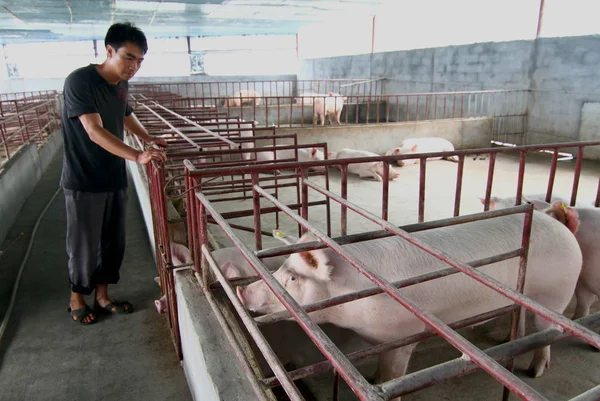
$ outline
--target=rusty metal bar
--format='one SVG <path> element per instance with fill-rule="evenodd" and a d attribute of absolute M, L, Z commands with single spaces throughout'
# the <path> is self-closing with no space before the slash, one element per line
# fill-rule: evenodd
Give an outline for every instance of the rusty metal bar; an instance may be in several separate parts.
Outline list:
<path fill-rule="evenodd" d="M 571 201 L 570 205 L 571 207 L 575 206 L 580 178 L 580 174 L 583 160 L 583 146 L 579 145 L 578 148 L 576 164 L 574 173 L 574 177 L 571 197 Z"/>
<path fill-rule="evenodd" d="M 375 286 L 363 290 L 357 291 L 334 297 L 329 298 L 310 304 L 302 305 L 303 309 L 308 313 L 322 310 L 353 301 L 384 293 L 384 290 L 379 287 Z M 457 269 L 451 267 L 446 269 L 436 271 L 392 282 L 390 284 L 399 289 L 440 278 L 460 273 Z M 493 256 L 466 263 L 469 266 L 476 268 L 483 266 L 517 257 L 522 256 L 524 251 L 523 249 L 518 249 Z M 268 324 L 287 319 L 292 316 L 286 311 L 272 313 L 255 318 L 255 321 L 260 324 Z"/>
<path fill-rule="evenodd" d="M 238 313 L 242 321 L 266 360 L 280 381 L 284 389 L 292 401 L 304 401 L 304 399 L 290 378 L 288 373 L 281 363 L 272 349 L 237 297 L 230 284 L 229 284 L 210 253 L 206 251 L 206 247 L 203 245 L 202 252 L 207 260 L 212 271 L 231 301 L 233 306 Z M 219 224 L 226 234 L 240 250 L 245 250 L 244 254 L 250 254 L 250 250 L 238 239 L 232 230 L 227 227 L 226 221 L 219 218 Z M 197 192 L 196 196 L 199 201 L 204 204 L 207 210 L 214 216 L 218 218 L 218 213 L 210 204 L 210 202 Z M 250 263 L 257 271 L 266 269 L 257 258 Z"/>
<path fill-rule="evenodd" d="M 440 251 L 430 248 L 420 240 L 416 239 L 408 233 L 358 206 L 346 202 L 346 206 L 358 214 L 379 225 L 386 230 L 404 239 L 424 251 L 461 271 L 481 283 L 522 306 L 546 319 L 551 322 L 560 326 L 565 330 L 582 339 L 591 345 L 600 348 L 600 335 L 584 329 L 580 328 L 569 319 L 524 296 L 512 289 L 508 286 L 490 277 L 486 274 L 468 267 L 463 263 L 457 262 Z M 336 195 L 313 183 L 308 183 L 310 187 L 324 194 L 339 202 L 345 201 Z M 329 246 L 332 250 L 341 249 L 338 244 L 328 238 L 327 242 L 318 236 L 320 240 L 328 245 L 333 243 L 335 247 Z M 528 210 L 532 210 L 533 206 L 528 204 L 523 206 Z M 353 265 L 357 262 L 344 258 Z M 373 275 L 373 273 L 368 270 L 366 274 Z M 315 228 L 313 232 L 321 234 Z M 262 194 L 266 193 L 258 188 Z M 386 287 L 390 284 L 385 282 Z M 276 204 L 281 204 L 278 200 Z"/>
<path fill-rule="evenodd" d="M 553 153 L 553 154 L 551 162 L 551 168 L 549 174 L 546 196 L 545 200 L 549 203 L 551 199 L 554 184 L 557 166 L 558 157 L 559 153 L 559 149 L 557 148 L 556 148 Z"/>
<path fill-rule="evenodd" d="M 457 176 L 455 193 L 454 212 L 453 216 L 458 216 L 460 212 L 460 205 L 462 190 L 462 185 L 464 169 L 464 162 L 465 156 L 460 154 L 459 158 L 457 172 Z"/>
<path fill-rule="evenodd" d="M 453 360 L 400 377 L 378 386 L 385 392 L 389 392 L 391 397 L 407 394 L 444 382 L 451 378 L 476 372 L 480 369 L 475 362 L 460 357 Z M 570 337 L 568 333 L 555 328 L 549 328 L 519 339 L 486 349 L 484 353 L 501 362 L 511 357 L 515 357 L 539 348 Z M 574 321 L 588 329 L 598 329 L 600 325 L 600 312 Z M 585 398 L 579 401 L 588 400 Z"/>
<path fill-rule="evenodd" d="M 361 400 L 385 400 L 381 396 L 373 393 L 372 387 L 347 359 L 341 351 L 334 345 L 317 324 L 315 324 L 296 302 L 262 264 L 259 260 L 237 236 L 227 227 L 227 223 L 212 206 L 208 200 L 200 192 L 196 192 L 196 196 L 218 223 L 229 238 L 242 253 L 246 259 L 264 281 L 268 287 L 285 307 L 290 311 L 300 326 L 307 334 L 323 354 L 332 364 Z M 224 277 L 220 271 L 213 270 L 224 288 L 249 329 L 258 331 L 258 329 L 239 301 Z M 288 215 L 294 213 L 284 205 L 277 205 Z M 264 191 L 259 194 L 270 200 L 274 198 Z M 286 380 L 290 380 L 285 370 L 279 374 Z M 262 344 L 264 349 L 269 344 Z M 261 187 L 255 186 L 256 191 Z"/>
<path fill-rule="evenodd" d="M 386 351 L 423 341 L 437 335 L 430 328 L 420 333 L 407 337 L 389 342 L 380 344 L 347 354 L 347 358 L 353 362 L 359 362 Z M 456 322 L 449 325 L 453 330 L 471 326 L 475 324 L 501 316 L 514 310 L 515 305 L 511 305 L 498 309 Z M 332 369 L 329 361 L 322 361 L 290 372 L 290 377 L 295 380 L 326 372 Z M 278 384 L 277 377 L 270 377 L 263 380 L 264 384 L 270 388 Z"/>
<path fill-rule="evenodd" d="M 326 245 L 354 267 L 367 278 L 380 287 L 395 300 L 434 330 L 456 348 L 467 355 L 493 377 L 502 383 L 510 387 L 513 392 L 525 399 L 542 401 L 546 399 L 472 344 L 456 333 L 446 324 L 434 315 L 423 309 L 393 286 L 358 260 L 354 260 L 344 249 L 306 221 L 294 213 L 279 201 L 262 190 L 258 185 L 253 189 L 279 208 L 294 220 L 301 224 Z M 455 262 L 440 252 L 430 249 L 420 241 L 401 231 L 386 221 L 363 210 L 363 216 L 389 230 L 441 260 L 455 267 L 488 286 L 500 290 L 509 294 L 514 291 L 489 277 L 463 264 Z M 572 325 L 575 332 L 581 332 L 582 330 Z M 540 305 L 540 309 L 548 310 Z M 596 341 L 600 346 L 600 338 Z M 352 207 L 354 211 L 360 208 Z M 346 372 L 340 371 L 343 376 Z M 338 366 L 333 366 L 338 370 Z"/>

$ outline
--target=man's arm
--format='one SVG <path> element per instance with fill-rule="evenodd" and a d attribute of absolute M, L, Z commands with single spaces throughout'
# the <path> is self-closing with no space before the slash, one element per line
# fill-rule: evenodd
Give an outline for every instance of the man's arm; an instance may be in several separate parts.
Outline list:
<path fill-rule="evenodd" d="M 141 123 L 137 118 L 133 112 L 125 117 L 124 123 L 126 128 L 133 134 L 146 142 L 151 144 L 155 144 L 164 147 L 168 146 L 165 140 L 161 138 L 156 138 L 148 134 L 146 130 Z"/>
<path fill-rule="evenodd" d="M 92 141 L 107 151 L 119 157 L 139 163 L 146 164 L 151 160 L 162 161 L 166 161 L 166 155 L 162 152 L 155 149 L 151 149 L 141 152 L 127 145 L 123 142 L 104 129 L 100 115 L 97 113 L 79 115 L 81 122 Z"/>

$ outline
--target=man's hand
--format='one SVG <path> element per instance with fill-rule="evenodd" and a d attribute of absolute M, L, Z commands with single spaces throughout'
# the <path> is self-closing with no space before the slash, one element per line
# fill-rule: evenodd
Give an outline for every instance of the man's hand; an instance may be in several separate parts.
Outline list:
<path fill-rule="evenodd" d="M 143 152 L 139 153 L 137 157 L 136 162 L 144 165 L 148 163 L 152 160 L 163 162 L 167 160 L 166 154 L 162 151 L 157 149 L 149 148 Z"/>
<path fill-rule="evenodd" d="M 148 141 L 151 145 L 156 145 L 163 148 L 167 148 L 167 142 L 162 138 L 158 138 L 154 137 Z"/>

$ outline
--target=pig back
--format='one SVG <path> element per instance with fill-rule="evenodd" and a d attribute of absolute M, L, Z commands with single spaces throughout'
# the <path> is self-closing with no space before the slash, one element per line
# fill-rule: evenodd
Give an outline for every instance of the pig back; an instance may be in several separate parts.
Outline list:
<path fill-rule="evenodd" d="M 525 294 L 549 308 L 561 313 L 572 297 L 581 268 L 582 260 L 581 252 L 573 234 L 562 224 L 540 212 L 535 212 L 533 222 L 526 276 Z M 523 225 L 523 215 L 519 214 L 415 233 L 414 237 L 450 256 L 455 260 L 465 263 L 520 248 Z M 511 301 L 461 272 L 450 276 L 403 288 L 401 292 L 446 322 L 456 321 L 508 305 Z M 375 341 L 385 341 L 418 332 L 424 326 L 413 315 L 385 294 L 349 303 L 335 312 L 334 323 L 350 328 Z M 451 267 L 397 236 L 349 245 L 343 247 L 375 272 L 391 282 Z M 374 285 L 338 256 L 328 250 L 332 272 L 332 283 L 345 283 L 331 292 L 333 296 Z M 500 282 L 515 288 L 518 274 L 519 257 L 478 268 L 483 272 Z M 369 313 L 361 313 L 356 310 L 365 310 Z"/>

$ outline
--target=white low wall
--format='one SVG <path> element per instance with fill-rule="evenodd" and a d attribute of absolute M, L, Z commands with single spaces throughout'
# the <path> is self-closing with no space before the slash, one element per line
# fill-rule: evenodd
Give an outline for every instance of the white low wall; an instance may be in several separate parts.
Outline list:
<path fill-rule="evenodd" d="M 35 144 L 27 144 L 20 148 L 4 166 L 0 174 L 0 245 L 3 242 L 9 230 L 12 226 L 25 201 L 31 194 L 54 157 L 62 148 L 63 142 L 62 131 L 58 128 L 40 148 Z"/>
<path fill-rule="evenodd" d="M 456 149 L 490 147 L 490 141 L 492 137 L 492 118 L 469 118 L 462 119 L 378 124 L 360 125 L 290 128 L 277 128 L 276 134 L 288 134 L 297 133 L 299 144 L 319 142 L 327 142 L 328 150 L 335 151 L 344 148 L 360 149 L 382 154 L 394 147 L 398 147 L 404 138 L 433 137 L 442 137 L 453 143 Z"/>

